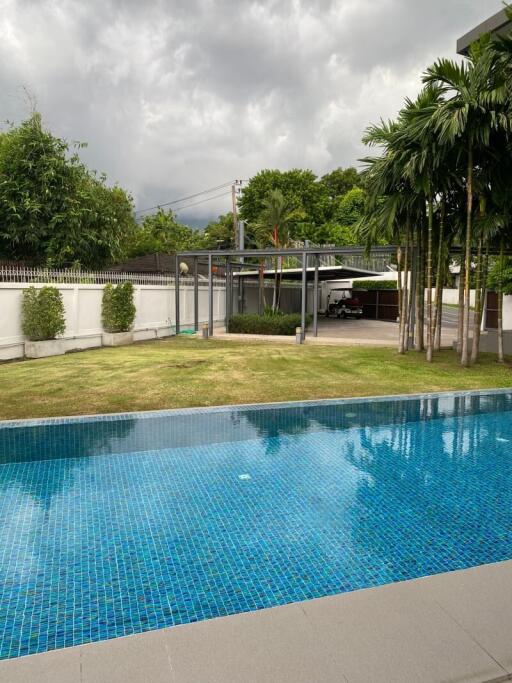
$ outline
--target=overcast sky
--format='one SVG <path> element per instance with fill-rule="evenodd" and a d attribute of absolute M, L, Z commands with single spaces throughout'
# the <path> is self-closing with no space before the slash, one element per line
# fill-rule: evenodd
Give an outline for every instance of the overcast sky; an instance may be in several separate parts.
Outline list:
<path fill-rule="evenodd" d="M 195 0 L 0 0 L 0 120 L 20 121 L 29 111 L 23 87 L 33 95 L 47 125 L 58 135 L 90 144 L 82 156 L 89 165 L 131 191 L 139 209 L 211 188 L 236 178 L 248 178 L 262 168 L 309 168 L 320 175 L 336 167 L 354 165 L 364 152 L 359 139 L 368 123 L 395 115 L 405 96 L 417 93 L 421 71 L 438 56 L 454 56 L 456 39 L 503 6 L 498 0 Z M 179 212 L 180 219 L 198 224 L 229 209 L 229 195 Z"/>

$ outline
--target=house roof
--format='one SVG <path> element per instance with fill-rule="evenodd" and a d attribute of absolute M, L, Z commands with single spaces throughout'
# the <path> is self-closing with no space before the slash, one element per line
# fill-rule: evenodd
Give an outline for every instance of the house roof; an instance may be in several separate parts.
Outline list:
<path fill-rule="evenodd" d="M 512 24 L 509 19 L 505 10 L 501 10 L 468 32 L 457 41 L 457 52 L 463 55 L 467 55 L 471 44 L 477 40 L 481 36 L 487 33 L 503 34 L 512 29 Z"/>

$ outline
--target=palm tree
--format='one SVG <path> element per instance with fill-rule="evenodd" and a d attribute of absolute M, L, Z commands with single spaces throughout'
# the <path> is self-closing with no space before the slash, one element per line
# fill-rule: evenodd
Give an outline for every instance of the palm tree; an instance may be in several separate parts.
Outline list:
<path fill-rule="evenodd" d="M 280 190 L 276 189 L 271 191 L 263 203 L 263 208 L 257 222 L 253 227 L 256 238 L 261 244 L 275 247 L 276 249 L 288 246 L 290 242 L 290 229 L 293 224 L 304 217 L 304 212 L 300 209 L 293 207 Z M 278 310 L 280 295 L 280 270 L 282 266 L 282 257 L 277 257 L 275 263 L 275 279 L 272 310 Z"/>
<path fill-rule="evenodd" d="M 469 333 L 471 272 L 472 260 L 474 197 L 474 182 L 475 168 L 479 168 L 487 162 L 486 156 L 492 132 L 500 129 L 508 131 L 510 127 L 509 118 L 504 111 L 508 97 L 500 71 L 495 68 L 495 60 L 492 56 L 492 52 L 488 47 L 489 39 L 485 38 L 472 49 L 469 61 L 459 64 L 447 59 L 439 60 L 425 72 L 423 81 L 438 88 L 443 98 L 434 115 L 433 122 L 439 137 L 439 145 L 458 148 L 460 157 L 465 163 L 465 182 L 466 198 L 464 307 L 461 363 L 464 367 L 469 365 Z"/>
<path fill-rule="evenodd" d="M 381 121 L 379 125 L 374 125 L 368 128 L 363 140 L 367 145 L 380 147 L 384 153 L 379 157 L 368 157 L 362 160 L 367 165 L 363 175 L 367 198 L 364 213 L 356 227 L 356 232 L 368 251 L 383 238 L 387 241 L 398 243 L 397 261 L 398 267 L 399 311 L 399 334 L 398 351 L 403 354 L 407 349 L 409 314 L 409 272 L 411 229 L 411 190 L 407 181 L 404 177 L 400 153 L 399 138 L 400 126 L 399 122 L 387 122 Z M 403 266 L 404 277 L 402 283 L 402 253 L 401 244 L 405 237 L 405 250 Z"/>
<path fill-rule="evenodd" d="M 427 361 L 432 362 L 434 343 L 434 323 L 432 291 L 433 287 L 433 252 L 435 205 L 438 192 L 442 180 L 446 178 L 447 172 L 442 167 L 447 152 L 439 143 L 437 131 L 433 119 L 441 103 L 441 89 L 428 84 L 420 93 L 415 101 L 406 100 L 406 106 L 400 111 L 400 119 L 403 124 L 400 133 L 403 139 L 404 171 L 418 197 L 424 197 L 426 203 L 427 217 L 426 281 L 427 291 Z"/>

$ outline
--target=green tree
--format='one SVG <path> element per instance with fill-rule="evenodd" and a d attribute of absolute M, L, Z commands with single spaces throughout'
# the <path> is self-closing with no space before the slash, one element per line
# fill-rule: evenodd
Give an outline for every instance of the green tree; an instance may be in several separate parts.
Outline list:
<path fill-rule="evenodd" d="M 243 191 L 239 201 L 240 217 L 248 223 L 247 237 L 250 244 L 254 239 L 252 233 L 252 225 L 257 223 L 267 197 L 272 190 L 280 190 L 287 201 L 293 206 L 303 210 L 303 218 L 292 225 L 290 239 L 300 241 L 308 240 L 317 244 L 333 243 L 337 245 L 354 244 L 355 237 L 349 229 L 360 216 L 363 199 L 360 174 L 353 168 L 339 168 L 319 179 L 309 170 L 294 169 L 290 171 L 264 170 L 253 177 Z"/>
<path fill-rule="evenodd" d="M 119 187 L 108 188 L 105 178 L 87 170 L 80 161 L 77 151 L 82 145 L 77 145 L 70 151 L 68 144 L 43 128 L 40 115 L 36 113 L 16 127 L 12 127 L 0 136 L 0 257 L 16 260 L 23 260 L 36 264 L 49 263 L 58 266 L 66 266 L 76 262 L 85 267 L 100 267 L 123 257 L 126 238 L 134 228 L 133 205 L 131 197 Z"/>
<path fill-rule="evenodd" d="M 207 249 L 233 249 L 235 245 L 234 240 L 233 214 L 230 212 L 221 216 L 215 221 L 210 221 L 202 233 L 200 238 L 201 242 L 201 247 Z"/>
<path fill-rule="evenodd" d="M 258 223 L 259 219 L 269 195 L 273 190 L 280 190 L 288 204 L 302 210 L 304 219 L 295 223 L 292 228 L 290 238 L 296 240 L 308 239 L 316 242 L 318 228 L 324 224 L 329 218 L 330 212 L 330 200 L 327 188 L 323 183 L 318 182 L 317 177 L 312 171 L 308 170 L 295 169 L 284 172 L 266 169 L 261 171 L 253 177 L 242 191 L 239 201 L 240 218 L 248 223 L 249 240 L 251 236 L 252 225 Z"/>
<path fill-rule="evenodd" d="M 485 37 L 472 48 L 469 60 L 460 64 L 446 59 L 439 60 L 426 71 L 423 81 L 438 87 L 445 96 L 434 116 L 440 144 L 457 146 L 460 155 L 464 160 L 465 166 L 466 214 L 465 241 L 465 270 L 464 315 L 461 360 L 463 366 L 469 366 L 470 284 L 472 259 L 475 186 L 475 170 L 489 164 L 492 153 L 490 147 L 491 133 L 501 130 L 507 133 L 510 127 L 510 118 L 506 112 L 509 95 L 504 83 L 502 72 L 496 69 L 492 52 L 489 48 L 489 38 Z"/>
<path fill-rule="evenodd" d="M 127 256 L 134 257 L 155 253 L 173 253 L 177 251 L 201 247 L 201 236 L 200 232 L 178 222 L 174 214 L 171 210 L 166 211 L 160 208 L 156 213 L 146 216 L 141 225 L 135 229 L 127 246 Z"/>
<path fill-rule="evenodd" d="M 333 203 L 333 207 L 332 220 L 339 225 L 346 226 L 354 226 L 358 221 L 363 213 L 365 201 L 365 193 L 363 189 L 359 187 L 354 187 L 336 198 Z"/>
<path fill-rule="evenodd" d="M 294 224 L 303 217 L 304 213 L 302 209 L 295 208 L 285 197 L 280 190 L 272 190 L 265 201 L 257 223 L 254 224 L 254 231 L 260 244 L 281 248 L 289 245 L 291 232 Z M 280 289 L 280 273 L 282 262 L 282 257 L 277 257 L 275 267 L 275 282 L 272 308 L 276 311 L 279 307 Z"/>
<path fill-rule="evenodd" d="M 345 195 L 352 189 L 361 187 L 362 179 L 360 173 L 353 167 L 349 167 L 345 169 L 338 168 L 329 173 L 322 176 L 320 182 L 326 186 L 329 195 L 333 200 L 337 198 Z"/>

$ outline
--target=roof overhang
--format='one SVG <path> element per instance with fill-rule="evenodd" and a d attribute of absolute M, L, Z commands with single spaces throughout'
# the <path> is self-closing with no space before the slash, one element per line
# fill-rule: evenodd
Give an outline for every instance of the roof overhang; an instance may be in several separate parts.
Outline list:
<path fill-rule="evenodd" d="M 335 247 L 327 246 L 312 247 L 309 246 L 305 247 L 290 247 L 260 249 L 230 250 L 219 250 L 221 249 L 207 250 L 181 251 L 176 254 L 176 258 L 188 257 L 224 259 L 237 258 L 270 258 L 280 256 L 295 256 L 299 257 L 308 256 L 367 256 L 367 250 L 363 247 Z M 397 250 L 397 246 L 393 245 L 372 247 L 370 256 L 395 254 Z"/>
<path fill-rule="evenodd" d="M 381 274 L 370 270 L 340 265 L 341 266 L 318 266 L 318 277 L 319 281 L 335 280 L 344 280 L 365 277 L 374 277 Z M 284 280 L 300 280 L 302 277 L 302 268 L 286 268 L 279 272 Z M 243 271 L 233 274 L 237 277 L 252 279 L 257 279 L 259 276 L 259 270 L 253 270 Z M 264 269 L 264 277 L 269 278 L 274 278 L 276 273 L 275 269 Z M 307 267 L 307 280 L 313 280 L 315 272 L 314 267 Z"/>
<path fill-rule="evenodd" d="M 485 34 L 490 33 L 501 35 L 512 29 L 512 24 L 509 19 L 505 10 L 501 10 L 494 15 L 480 24 L 460 38 L 457 42 L 457 52 L 462 55 L 467 55 L 470 47 L 478 38 Z"/>

